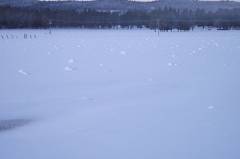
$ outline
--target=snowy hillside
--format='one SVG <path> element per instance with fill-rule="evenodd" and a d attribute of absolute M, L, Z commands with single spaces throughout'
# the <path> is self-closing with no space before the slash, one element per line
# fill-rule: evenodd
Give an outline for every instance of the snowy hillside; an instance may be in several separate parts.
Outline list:
<path fill-rule="evenodd" d="M 54 29 L 50 35 L 48 30 L 0 30 L 0 70 L 1 74 L 0 83 L 0 159 L 142 159 L 240 159 L 240 134 L 239 120 L 240 105 L 240 31 L 206 31 L 180 32 L 162 32 L 158 34 L 150 30 L 61 30 Z"/>

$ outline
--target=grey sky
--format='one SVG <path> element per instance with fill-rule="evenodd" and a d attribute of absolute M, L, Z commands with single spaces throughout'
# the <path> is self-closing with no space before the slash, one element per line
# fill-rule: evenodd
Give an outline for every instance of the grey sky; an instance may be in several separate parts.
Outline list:
<path fill-rule="evenodd" d="M 68 0 L 39 0 L 39 1 L 68 1 Z M 227 1 L 227 0 L 200 0 L 200 1 Z M 134 1 L 155 1 L 155 0 L 134 0 Z M 92 1 L 92 0 L 75 0 L 75 1 Z M 231 0 L 231 1 L 237 1 L 240 2 L 240 0 Z M 71 0 L 71 1 L 73 1 Z M 70 1 L 70 0 L 69 1 Z M 177 1 L 177 0 L 176 0 Z"/>

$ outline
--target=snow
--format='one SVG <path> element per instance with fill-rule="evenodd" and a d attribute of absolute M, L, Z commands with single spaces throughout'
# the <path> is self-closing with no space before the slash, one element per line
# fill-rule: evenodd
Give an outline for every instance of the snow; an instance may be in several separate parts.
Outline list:
<path fill-rule="evenodd" d="M 211 105 L 207 107 L 209 108 L 208 109 L 212 110 L 212 109 L 216 108 L 215 107 Z"/>
<path fill-rule="evenodd" d="M 18 72 L 19 73 L 26 76 L 30 74 L 21 69 L 19 69 Z"/>
<path fill-rule="evenodd" d="M 99 30 L 53 29 L 50 35 L 48 30 L 22 30 L 0 30 L 0 35 L 9 35 L 8 38 L 0 39 L 0 148 L 0 158 L 5 159 L 67 159 L 191 159 L 240 159 L 240 135 L 239 118 L 240 110 L 240 69 L 240 31 L 203 31 L 199 30 L 190 32 L 160 32 L 159 35 L 150 30 Z M 36 35 L 36 38 L 24 38 L 24 34 L 31 35 Z"/>
<path fill-rule="evenodd" d="M 75 62 L 74 59 L 69 59 L 68 62 L 69 64 L 73 64 Z"/>
<path fill-rule="evenodd" d="M 74 69 L 73 68 L 69 66 L 65 66 L 64 69 L 66 71 L 73 71 Z"/>
<path fill-rule="evenodd" d="M 124 51 L 120 51 L 121 56 L 122 55 L 126 55 L 126 52 Z"/>

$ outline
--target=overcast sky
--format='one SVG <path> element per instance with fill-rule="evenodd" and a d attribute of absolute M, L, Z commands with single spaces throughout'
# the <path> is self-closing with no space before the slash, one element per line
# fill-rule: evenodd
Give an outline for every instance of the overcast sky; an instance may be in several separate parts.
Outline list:
<path fill-rule="evenodd" d="M 67 0 L 38 0 L 41 1 L 69 1 Z M 199 0 L 202 1 L 223 1 L 221 0 Z M 153 0 L 133 0 L 136 1 L 155 1 Z M 92 1 L 90 0 L 74 0 L 77 1 Z M 233 1 L 239 1 L 240 3 L 240 0 L 230 0 Z M 225 1 L 227 0 L 223 0 Z M 73 0 L 71 0 L 71 1 L 72 1 Z M 177 1 L 178 0 L 176 0 L 176 1 Z"/>

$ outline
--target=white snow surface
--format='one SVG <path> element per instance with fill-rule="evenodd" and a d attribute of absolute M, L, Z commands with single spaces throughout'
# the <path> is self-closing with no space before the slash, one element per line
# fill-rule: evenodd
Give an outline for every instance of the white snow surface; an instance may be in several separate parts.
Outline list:
<path fill-rule="evenodd" d="M 0 30 L 0 34 L 15 38 L 0 38 L 0 121 L 16 119 L 25 120 L 32 120 L 28 124 L 19 126 L 14 129 L 0 131 L 0 159 L 7 159 L 240 159 L 240 153 L 240 36 L 240 31 L 203 31 L 199 30 L 188 32 L 162 32 L 158 34 L 150 30 L 91 30 L 69 29 L 53 29 L 51 34 L 46 30 Z M 23 39 L 24 34 L 36 35 L 36 38 Z"/>

